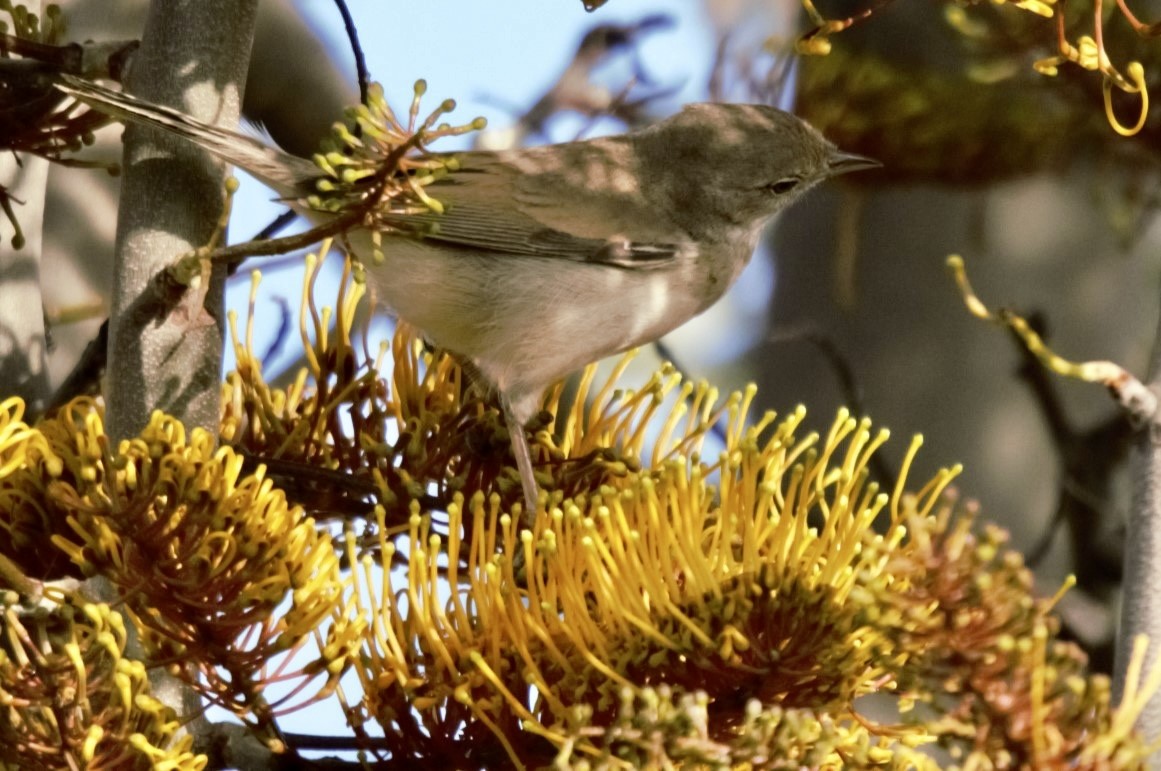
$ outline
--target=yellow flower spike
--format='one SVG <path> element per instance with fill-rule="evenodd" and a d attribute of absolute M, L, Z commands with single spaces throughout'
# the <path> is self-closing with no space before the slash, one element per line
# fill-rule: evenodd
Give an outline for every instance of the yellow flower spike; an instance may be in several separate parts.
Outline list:
<path fill-rule="evenodd" d="M 820 34 L 816 36 L 808 38 L 800 38 L 795 43 L 795 52 L 801 55 L 816 56 L 824 56 L 829 54 L 832 48 L 832 44 L 828 38 Z"/>
<path fill-rule="evenodd" d="M 95 758 L 98 743 L 104 738 L 104 729 L 99 725 L 90 725 L 81 748 L 81 757 L 84 762 L 91 763 Z"/>
<path fill-rule="evenodd" d="M 1050 77 L 1054 77 L 1058 75 L 1059 71 L 1059 66 L 1067 61 L 1064 57 L 1057 56 L 1053 56 L 1037 60 L 1033 64 L 1033 68 L 1040 74 Z"/>
<path fill-rule="evenodd" d="M 1083 35 L 1078 39 L 1073 60 L 1076 64 L 1087 70 L 1098 70 L 1102 64 L 1102 53 L 1096 42 L 1091 36 Z"/>
<path fill-rule="evenodd" d="M 950 255 L 947 262 L 969 312 L 981 319 L 1005 326 L 1017 335 L 1028 349 L 1047 369 L 1058 374 L 1087 382 L 1099 383 L 1111 389 L 1125 402 L 1129 403 L 1135 414 L 1152 414 L 1156 407 L 1156 396 L 1143 386 L 1128 372 L 1114 362 L 1108 361 L 1071 362 L 1055 354 L 1023 318 L 1012 312 L 1003 310 L 994 314 L 981 302 L 972 289 L 967 278 L 962 256 Z"/>
<path fill-rule="evenodd" d="M 733 657 L 735 651 L 743 653 L 751 649 L 751 642 L 742 631 L 738 630 L 735 626 L 727 624 L 723 629 L 720 635 L 723 647 L 719 651 L 723 658 L 729 659 Z"/>
<path fill-rule="evenodd" d="M 1046 643 L 1048 632 L 1043 623 L 1038 623 L 1033 631 L 1032 646 L 1033 646 L 1030 694 L 1032 723 L 1031 728 L 1032 760 L 1033 766 L 1040 766 L 1047 760 L 1046 741 L 1044 733 L 1045 721 L 1048 717 L 1045 707 L 1045 686 L 1046 674 L 1044 666 L 1046 655 Z"/>
<path fill-rule="evenodd" d="M 635 424 L 634 428 L 627 432 L 620 432 L 623 436 L 623 447 L 635 458 L 640 457 L 642 449 L 646 440 L 646 435 L 650 421 L 662 404 L 667 395 L 681 383 L 681 375 L 673 373 L 657 384 L 647 400 L 644 397 L 638 401 L 640 411 L 630 419 Z"/>
<path fill-rule="evenodd" d="M 904 496 L 904 486 L 911 466 L 923 443 L 923 435 L 915 434 L 904 457 L 891 499 L 891 520 L 892 526 L 900 525 L 903 518 L 899 508 Z"/>
<path fill-rule="evenodd" d="M 1141 104 L 1137 122 L 1129 128 L 1121 124 L 1115 114 L 1112 103 L 1112 89 L 1114 85 L 1114 78 L 1107 74 L 1103 76 L 1102 87 L 1106 116 L 1112 128 L 1121 136 L 1130 137 L 1135 135 L 1142 130 L 1148 117 L 1149 107 L 1149 95 L 1143 67 L 1140 62 L 1133 61 L 1128 64 L 1126 70 L 1133 87 L 1122 89 L 1140 95 Z"/>
<path fill-rule="evenodd" d="M 963 472 L 963 464 L 956 464 L 948 468 L 942 469 L 922 488 L 915 494 L 918 505 L 917 516 L 928 518 L 948 485 Z"/>
<path fill-rule="evenodd" d="M 1056 607 L 1067 592 L 1077 585 L 1077 578 L 1075 574 L 1069 574 L 1062 582 L 1056 593 L 1047 601 L 1045 608 L 1046 612 Z"/>
<path fill-rule="evenodd" d="M 516 721 L 573 760 L 598 759 L 599 731 L 616 711 L 620 685 L 635 691 L 644 680 L 706 690 L 708 701 L 685 712 L 693 723 L 715 720 L 731 698 L 755 699 L 746 720 L 764 720 L 772 704 L 848 705 L 854 694 L 907 688 L 914 702 L 928 702 L 903 669 L 923 657 L 885 632 L 929 633 L 947 606 L 920 592 L 926 574 L 907 566 L 935 549 L 940 561 L 992 558 L 1006 570 L 1002 549 L 948 523 L 947 476 L 911 495 L 904 480 L 892 491 L 879 491 L 870 481 L 865 466 L 887 436 L 845 415 L 824 435 L 801 434 L 802 408 L 774 424 L 772 414 L 751 417 L 752 394 L 730 395 L 719 405 L 708 387 L 678 381 L 669 371 L 634 392 L 607 381 L 587 386 L 608 396 L 594 408 L 581 399 L 569 418 L 576 434 L 559 425 L 537 436 L 538 445 L 563 432 L 560 445 L 541 444 L 553 460 L 583 463 L 583 454 L 641 436 L 647 419 L 663 430 L 647 465 L 614 483 L 560 489 L 532 531 L 524 532 L 484 476 L 448 490 L 447 518 L 424 516 L 400 484 L 426 493 L 425 479 L 380 436 L 369 435 L 343 457 L 322 426 L 328 416 L 361 398 L 347 377 L 332 381 L 326 400 L 343 391 L 348 401 L 312 406 L 310 392 L 267 397 L 243 374 L 234 383 L 252 389 L 225 408 L 249 434 L 237 441 L 284 448 L 300 414 L 315 427 L 303 437 L 321 466 L 375 479 L 384 496 L 363 531 L 355 521 L 343 534 L 343 574 L 330 541 L 312 534 L 318 526 L 283 501 L 275 505 L 268 473 L 244 474 L 200 436 L 174 456 L 163 437 L 179 427 L 162 422 L 146 440 L 125 444 L 131 461 L 95 442 L 91 460 L 100 487 L 75 499 L 133 502 L 123 483 L 135 473 L 139 491 L 162 480 L 175 503 L 184 489 L 233 498 L 183 560 L 193 574 L 228 580 L 231 554 L 260 552 L 250 562 L 286 564 L 284 576 L 248 576 L 236 596 L 255 602 L 293 601 L 290 614 L 267 617 L 285 634 L 284 650 L 311 634 L 310 671 L 328 681 L 316 694 L 335 694 L 357 719 L 398 737 L 398 716 L 408 711 L 427 736 L 454 736 L 468 719 L 510 738 Z M 418 352 L 414 339 L 401 332 L 390 348 L 398 364 L 393 382 L 375 385 L 384 423 L 399 415 L 416 451 L 448 424 L 477 417 L 451 362 Z M 101 543 L 101 565 L 129 561 L 127 533 L 89 522 L 77 506 L 75 549 Z M 699 457 L 701 435 L 726 410 L 726 463 Z M 347 356 L 349 329 L 346 300 L 336 302 L 328 350 Z M 1047 660 L 1042 673 L 1045 708 L 1073 673 L 1059 661 Z M 850 743 L 866 756 L 893 759 L 861 728 L 849 728 Z M 153 521 L 181 529 L 198 521 L 193 511 L 155 511 Z M 359 678 L 360 695 L 346 703 L 336 675 L 346 667 Z M 896 521 L 885 537 L 867 532 L 866 525 L 887 505 Z M 967 584 L 989 599 L 1012 584 L 990 569 L 991 582 Z M 289 676 L 294 666 L 255 657 L 252 670 Z M 979 614 L 948 612 L 969 633 L 978 633 Z M 647 702 L 658 713 L 679 704 L 667 697 Z M 1049 753 L 1059 740 L 1045 724 L 1041 742 Z M 265 529 L 245 530 L 251 512 L 260 512 Z M 526 562 L 519 577 L 511 565 L 522 543 Z M 916 517 L 925 511 L 944 522 L 945 531 Z M 311 616 L 329 621 L 325 635 L 307 624 Z M 276 403 L 298 414 L 262 413 Z M 600 455 L 604 469 L 626 459 Z M 819 767 L 843 767 L 835 755 Z M 230 473 L 209 470 L 208 459 Z M 937 573 L 939 560 L 921 563 Z"/>
<path fill-rule="evenodd" d="M 744 395 L 737 393 L 732 393 L 727 399 L 725 405 L 726 425 L 725 429 L 726 439 L 723 455 L 728 457 L 730 449 L 737 448 L 745 442 L 750 430 L 746 420 L 747 412 L 743 403 Z"/>
<path fill-rule="evenodd" d="M 312 160 L 315 165 L 327 175 L 334 178 L 338 177 L 339 173 L 332 164 L 331 161 L 335 154 L 331 153 L 316 153 L 312 155 Z"/>
<path fill-rule="evenodd" d="M 843 407 L 838 410 L 838 415 L 832 424 L 831 429 L 823 443 L 818 460 L 812 466 L 814 473 L 810 477 L 811 481 L 817 492 L 821 493 L 826 485 L 825 472 L 829 466 L 831 456 L 837 451 L 839 444 L 849 437 L 856 429 L 859 422 L 851 416 L 847 408 Z"/>
<path fill-rule="evenodd" d="M 360 301 L 365 296 L 367 289 L 366 284 L 353 282 L 349 279 L 352 269 L 351 262 L 345 261 L 343 279 L 340 285 L 342 294 L 338 306 L 340 310 L 339 327 L 343 335 L 344 341 L 347 346 L 351 346 L 351 334 L 356 325 L 356 318 Z M 329 252 L 330 242 L 329 240 L 321 247 L 324 253 Z M 385 343 L 381 343 L 381 350 L 385 350 Z M 375 368 L 379 368 L 378 361 Z"/>
<path fill-rule="evenodd" d="M 37 431 L 28 427 L 22 420 L 25 403 L 19 398 L 11 397 L 0 403 L 0 480 L 27 463 L 29 450 L 35 448 L 40 452 L 51 457 L 42 435 Z"/>
<path fill-rule="evenodd" d="M 101 629 L 96 636 L 96 645 L 105 648 L 109 655 L 114 658 L 119 658 L 125 641 L 119 639 L 110 631 L 106 629 Z"/>
<path fill-rule="evenodd" d="M 654 451 L 652 461 L 652 465 L 658 465 L 664 458 L 667 450 L 673 446 L 672 438 L 682 417 L 689 412 L 688 401 L 694 390 L 693 384 L 687 381 L 682 384 L 677 397 L 678 403 L 661 426 L 654 444 Z"/>
<path fill-rule="evenodd" d="M 1115 709 L 1109 739 L 1131 736 L 1138 718 L 1147 704 L 1161 688 L 1161 665 L 1155 660 L 1151 665 L 1147 676 L 1142 681 L 1142 675 L 1147 659 L 1149 644 L 1147 637 L 1141 634 L 1134 638 L 1127 669 L 1125 673 L 1123 691 L 1120 702 Z M 1090 754 L 1086 750 L 1081 757 L 1085 758 Z"/>
<path fill-rule="evenodd" d="M 1024 10 L 1028 11 L 1045 18 L 1052 18 L 1055 12 L 1053 0 L 1013 0 L 1013 5 Z"/>
<path fill-rule="evenodd" d="M 638 353 L 638 349 L 632 349 L 616 362 L 612 372 L 600 389 L 593 398 L 588 413 L 585 428 L 590 430 L 601 422 L 602 413 L 613 402 L 617 400 L 615 393 L 617 385 L 627 368 Z M 663 374 L 655 373 L 652 377 L 651 382 L 658 380 Z M 671 371 L 665 368 L 672 366 L 667 363 L 663 363 L 663 372 Z"/>
<path fill-rule="evenodd" d="M 74 674 L 76 678 L 77 700 L 83 702 L 88 699 L 86 668 L 81 653 L 80 647 L 78 643 L 74 641 L 70 641 L 63 644 L 63 650 L 74 670 Z"/>
<path fill-rule="evenodd" d="M 887 429 L 880 429 L 872 438 L 870 432 L 870 420 L 864 420 L 863 428 L 864 438 L 860 451 L 850 466 L 852 477 L 855 473 L 854 469 L 864 469 L 868 467 L 871 458 L 890 438 L 891 432 Z"/>
<path fill-rule="evenodd" d="M 319 328 L 318 318 L 314 308 L 311 289 L 314 285 L 314 279 L 318 274 L 320 267 L 320 261 L 317 255 L 309 252 L 304 259 L 306 279 L 304 279 L 299 311 L 301 319 L 313 318 L 315 330 Z M 308 361 L 308 366 L 311 372 L 318 373 L 321 368 L 313 345 L 304 325 L 300 324 L 300 330 L 304 353 Z"/>

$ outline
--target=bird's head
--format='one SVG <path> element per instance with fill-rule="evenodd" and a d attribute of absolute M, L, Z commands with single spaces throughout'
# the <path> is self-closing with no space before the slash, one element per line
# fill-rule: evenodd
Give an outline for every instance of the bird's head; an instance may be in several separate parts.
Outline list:
<path fill-rule="evenodd" d="M 694 237 L 711 236 L 719 230 L 756 229 L 820 181 L 835 175 L 880 165 L 869 158 L 842 152 L 806 122 L 785 111 L 762 105 L 704 103 L 688 105 L 679 113 L 636 135 L 640 177 L 646 182 L 655 204 L 668 210 L 675 223 L 686 228 Z"/>

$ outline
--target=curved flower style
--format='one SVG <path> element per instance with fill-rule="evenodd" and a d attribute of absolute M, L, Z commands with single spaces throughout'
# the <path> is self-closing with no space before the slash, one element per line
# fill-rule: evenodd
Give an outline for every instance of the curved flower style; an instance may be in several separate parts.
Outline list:
<path fill-rule="evenodd" d="M 309 704 L 338 707 L 367 763 L 443 763 L 459 767 L 751 765 L 773 768 L 935 768 L 924 746 L 937 743 L 961 767 L 983 767 L 999 758 L 1013 767 L 1140 768 L 1149 751 L 1129 728 L 1145 698 L 1161 685 L 1161 667 L 1142 678 L 1137 666 L 1125 704 L 1112 708 L 1107 680 L 1086 674 L 1078 649 L 1057 639 L 1052 600 L 1033 599 L 1030 575 L 996 528 L 976 528 L 974 511 L 948 489 L 955 467 L 908 493 L 914 440 L 899 478 L 883 489 L 867 465 L 888 435 L 842 410 L 824 434 L 806 430 L 806 410 L 753 417 L 754 388 L 724 398 L 664 367 L 637 390 L 623 389 L 624 361 L 601 383 L 591 368 L 568 398 L 556 388 L 532 444 L 538 472 L 550 495 L 528 530 L 511 514 L 521 498 L 497 411 L 449 357 L 430 353 L 401 329 L 373 366 L 354 329 L 362 288 L 349 274 L 333 314 L 304 294 L 304 319 L 313 326 L 308 370 L 285 390 L 267 385 L 251 349 L 252 322 L 236 345 L 239 364 L 226 383 L 220 442 L 159 413 L 137 438 L 112 447 L 102 433 L 100 404 L 82 399 L 28 427 L 16 401 L 0 405 L 0 545 L 66 557 L 80 573 L 108 577 L 142 638 L 147 665 L 168 667 L 210 701 L 229 708 L 270 745 L 292 753 L 299 741 L 278 726 L 283 713 Z M 16 734 L 9 745 L 22 753 L 167 752 L 192 769 L 205 760 L 173 740 L 146 696 L 126 700 L 117 682 L 78 667 L 76 641 L 96 640 L 117 659 L 123 649 L 118 632 L 69 632 L 29 647 L 27 625 L 9 612 L 10 641 L 0 662 L 0 692 Z M 134 705 L 155 728 L 128 736 L 109 732 L 102 709 L 81 708 L 66 732 L 46 735 L 36 710 L 58 696 L 58 680 L 28 674 L 56 655 L 93 704 Z M 90 625 L 107 616 L 47 585 L 42 594 L 62 613 L 77 603 Z M 48 575 L 17 559 L 27 584 Z"/>

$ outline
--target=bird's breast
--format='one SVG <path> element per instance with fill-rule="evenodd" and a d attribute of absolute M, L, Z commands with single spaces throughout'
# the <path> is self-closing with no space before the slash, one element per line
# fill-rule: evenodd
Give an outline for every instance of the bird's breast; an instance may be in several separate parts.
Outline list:
<path fill-rule="evenodd" d="M 441 346 L 472 359 L 501 386 L 517 380 L 553 381 L 595 360 L 656 339 L 699 312 L 700 292 L 690 290 L 692 260 L 670 269 L 634 270 L 568 260 L 493 254 L 391 238 L 384 246 L 385 262 L 367 268 L 382 298 L 396 313 Z"/>

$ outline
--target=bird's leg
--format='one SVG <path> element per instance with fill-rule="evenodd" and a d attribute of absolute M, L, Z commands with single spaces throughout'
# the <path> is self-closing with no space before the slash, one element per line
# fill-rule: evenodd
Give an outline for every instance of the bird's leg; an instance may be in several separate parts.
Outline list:
<path fill-rule="evenodd" d="M 506 394 L 500 393 L 500 399 L 510 434 L 513 453 L 515 457 L 521 481 L 525 499 L 525 511 L 522 519 L 525 526 L 530 527 L 537 511 L 539 492 L 533 471 L 530 449 L 524 433 L 524 426 L 516 419 L 511 402 Z"/>
<path fill-rule="evenodd" d="M 530 450 L 524 432 L 524 426 L 515 416 L 514 409 L 508 396 L 496 388 L 498 394 L 510 436 L 512 450 L 516 460 L 525 500 L 523 524 L 531 528 L 536 513 L 539 493 L 533 471 Z M 489 389 L 487 379 L 472 359 L 453 354 L 467 378 L 465 393 L 474 388 L 480 388 L 486 393 Z"/>

